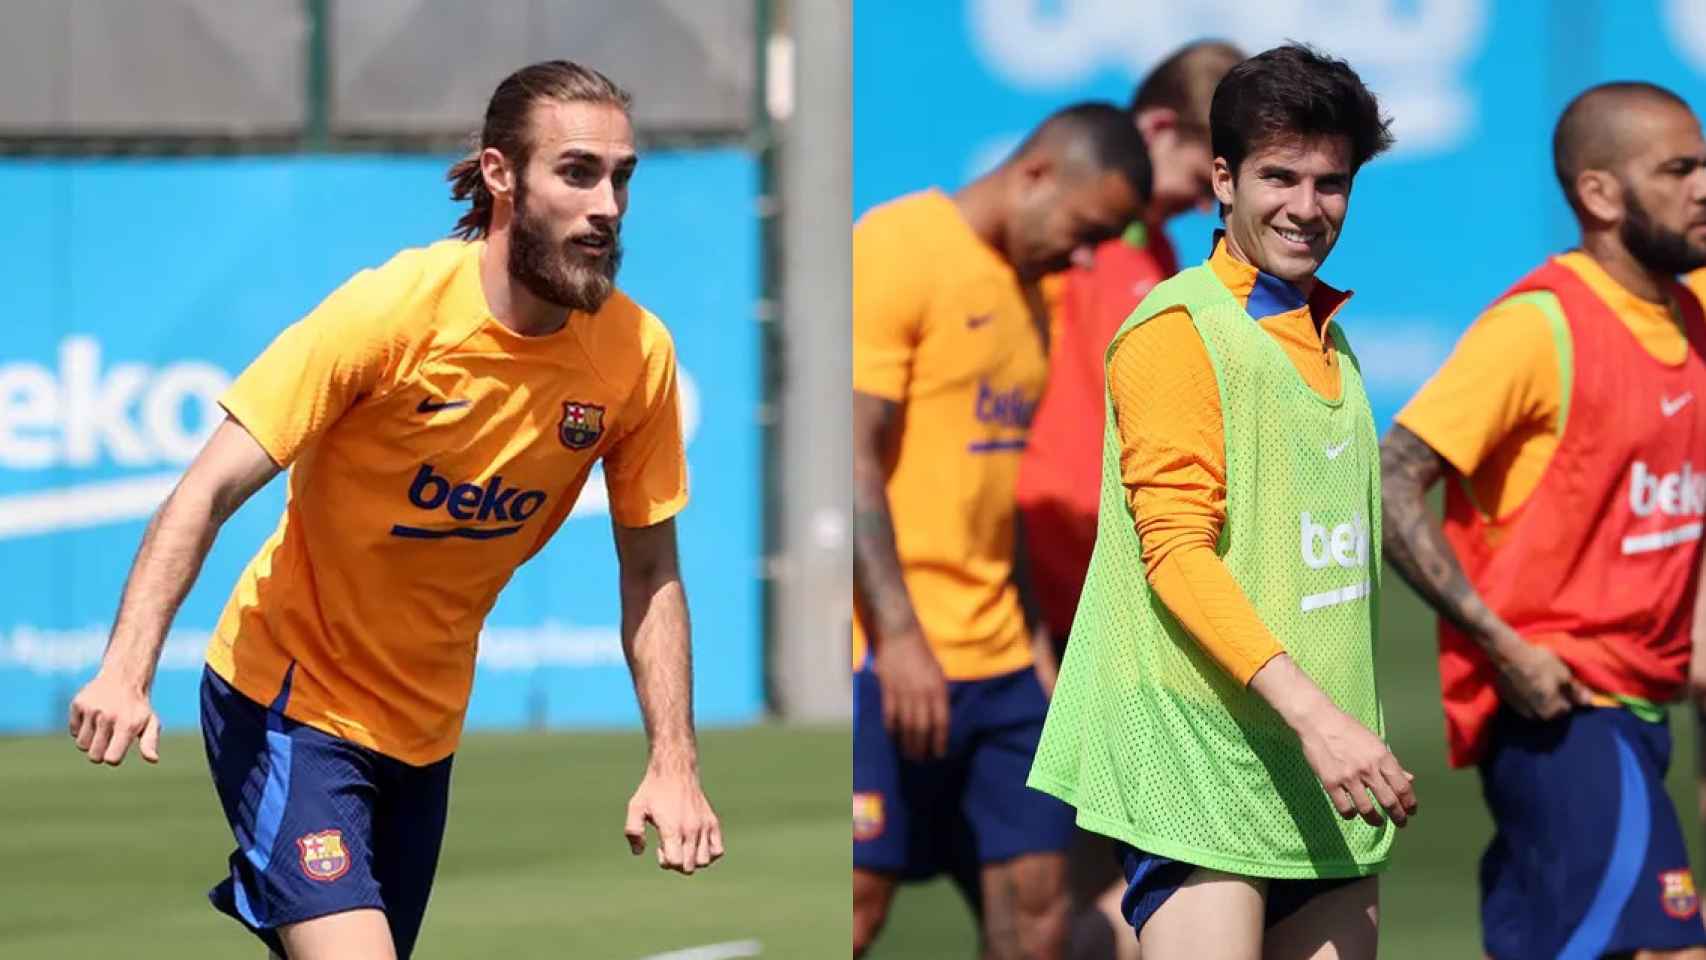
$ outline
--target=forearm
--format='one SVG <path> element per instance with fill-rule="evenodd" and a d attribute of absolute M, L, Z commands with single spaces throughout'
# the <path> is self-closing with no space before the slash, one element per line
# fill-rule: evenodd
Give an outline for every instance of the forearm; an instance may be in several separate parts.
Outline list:
<path fill-rule="evenodd" d="M 622 589 L 623 643 L 650 747 L 649 765 L 656 768 L 696 770 L 697 758 L 692 718 L 690 628 L 684 590 L 678 577 L 658 579 L 625 576 Z"/>
<path fill-rule="evenodd" d="M 1263 621 L 1225 564 L 1207 544 L 1188 543 L 1169 550 L 1147 571 L 1150 584 L 1157 598 L 1208 655 L 1237 682 L 1247 685 L 1258 671 L 1273 658 L 1284 653 L 1284 647 Z"/>
<path fill-rule="evenodd" d="M 872 457 L 856 451 L 854 457 L 855 534 L 853 548 L 855 597 L 864 612 L 874 643 L 883 637 L 916 632 L 920 627 L 903 578 L 882 470 Z"/>
<path fill-rule="evenodd" d="M 1295 662 L 1289 655 L 1282 652 L 1271 659 L 1250 678 L 1248 688 L 1266 701 L 1289 727 L 1300 734 L 1314 726 L 1325 713 L 1338 709 L 1331 699 Z"/>
<path fill-rule="evenodd" d="M 1510 628 L 1488 607 L 1468 579 L 1425 500 L 1426 492 L 1444 470 L 1437 454 L 1411 432 L 1396 426 L 1382 445 L 1384 556 L 1401 577 L 1440 615 L 1448 619 L 1491 654 L 1514 634 Z"/>
<path fill-rule="evenodd" d="M 198 575 L 219 528 L 229 511 L 200 489 L 180 484 L 151 518 L 125 584 L 119 608 L 101 669 L 146 693 L 151 688 L 158 660 L 171 622 Z"/>

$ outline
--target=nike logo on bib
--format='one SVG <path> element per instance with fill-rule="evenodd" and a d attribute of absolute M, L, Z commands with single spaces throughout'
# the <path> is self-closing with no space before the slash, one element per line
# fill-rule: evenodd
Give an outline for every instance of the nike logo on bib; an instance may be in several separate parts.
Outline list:
<path fill-rule="evenodd" d="M 1327 459 L 1331 460 L 1335 459 L 1347 448 L 1351 441 L 1347 439 L 1337 444 L 1326 446 L 1325 453 Z"/>
<path fill-rule="evenodd" d="M 1661 413 L 1667 418 L 1672 416 L 1688 404 L 1692 399 L 1692 392 L 1687 392 L 1675 398 L 1661 397 Z"/>

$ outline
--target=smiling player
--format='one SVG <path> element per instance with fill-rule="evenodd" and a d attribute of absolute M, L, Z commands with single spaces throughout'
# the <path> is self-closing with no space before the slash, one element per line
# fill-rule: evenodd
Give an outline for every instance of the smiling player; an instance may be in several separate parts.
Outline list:
<path fill-rule="evenodd" d="M 1378 444 L 1360 374 L 1336 317 L 1348 297 L 1316 277 L 1344 225 L 1355 174 L 1392 141 L 1376 100 L 1348 65 L 1296 44 L 1267 51 L 1233 67 L 1215 90 L 1210 110 L 1214 190 L 1226 223 L 1209 260 L 1157 285 L 1122 326 L 1106 352 L 1108 394 L 1098 539 L 1029 783 L 1076 806 L 1078 825 L 1117 840 L 1128 885 L 1122 906 L 1148 960 L 1313 956 L 1330 945 L 1341 958 L 1374 957 L 1378 872 L 1386 863 L 1395 823 L 1401 827 L 1416 808 L 1409 777 L 1384 743 L 1372 652 L 1380 569 Z"/>
<path fill-rule="evenodd" d="M 71 703 L 70 732 L 90 760 L 118 765 L 134 741 L 146 761 L 157 761 L 159 724 L 148 695 L 166 631 L 223 521 L 282 468 L 290 467 L 288 505 L 279 525 L 241 576 L 209 645 L 202 689 L 202 729 L 217 791 L 239 846 L 210 898 L 282 957 L 408 957 L 419 932 L 443 836 L 451 764 L 469 697 L 480 625 L 515 568 L 542 548 L 569 514 L 595 462 L 603 461 L 620 570 L 623 641 L 652 748 L 645 774 L 628 807 L 624 829 L 635 854 L 643 850 L 647 820 L 658 829 L 660 865 L 690 874 L 723 854 L 720 827 L 700 788 L 691 715 L 688 621 L 672 519 L 688 498 L 673 344 L 659 320 L 615 289 L 621 224 L 636 159 L 628 95 L 599 73 L 563 60 L 526 66 L 500 83 L 487 108 L 480 151 L 450 169 L 454 198 L 472 202 L 453 240 L 403 252 L 379 268 L 360 272 L 262 352 L 221 401 L 228 414 L 149 525 L 128 581 L 101 669 Z"/>

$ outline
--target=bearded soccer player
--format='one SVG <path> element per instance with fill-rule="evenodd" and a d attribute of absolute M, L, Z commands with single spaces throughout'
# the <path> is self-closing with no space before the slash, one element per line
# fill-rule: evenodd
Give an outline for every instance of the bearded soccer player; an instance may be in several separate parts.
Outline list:
<path fill-rule="evenodd" d="M 1356 173 L 1392 141 L 1376 100 L 1347 63 L 1289 44 L 1234 65 L 1214 93 L 1210 113 L 1214 189 L 1226 223 L 1208 260 L 1156 286 L 1116 334 L 1106 352 L 1108 403 L 1098 539 L 1029 783 L 1076 806 L 1078 825 L 1116 840 L 1128 887 L 1121 906 L 1147 960 L 1312 956 L 1327 948 L 1346 958 L 1373 958 L 1377 933 L 1377 872 L 1385 867 L 1394 830 L 1417 810 L 1410 778 L 1384 743 L 1372 652 L 1380 569 L 1378 445 L 1368 399 L 1338 316 L 1349 297 L 1316 276 L 1341 234 Z"/>
<path fill-rule="evenodd" d="M 1021 464 L 1016 497 L 1022 521 L 1028 573 L 1054 658 L 1043 657 L 1041 664 L 1057 663 L 1066 642 L 1095 539 L 1102 454 L 1103 354 L 1114 333 L 1151 288 L 1177 271 L 1176 257 L 1163 228 L 1169 219 L 1193 209 L 1206 209 L 1213 200 L 1208 122 L 1210 101 L 1218 81 L 1246 54 L 1228 43 L 1205 41 L 1183 47 L 1157 65 L 1135 90 L 1128 114 L 1144 139 L 1154 173 L 1151 197 L 1140 218 L 1119 236 L 1096 247 L 1091 264 L 1048 277 L 1046 284 L 1053 319 L 1048 384 L 1037 407 Z M 1078 911 L 1071 935 L 1074 954 L 1135 960 L 1136 943 L 1116 935 L 1125 926 L 1117 906 L 1125 888 L 1103 838 L 1081 833 L 1069 856 L 1069 881 Z"/>
<path fill-rule="evenodd" d="M 659 320 L 613 287 L 635 154 L 628 95 L 599 73 L 563 60 L 525 67 L 499 84 L 487 109 L 480 151 L 450 169 L 454 198 L 472 201 L 454 239 L 403 252 L 379 268 L 360 272 L 270 345 L 221 399 L 228 415 L 150 523 L 130 575 L 101 670 L 71 703 L 70 731 L 90 760 L 118 765 L 134 741 L 146 761 L 157 761 L 159 723 L 148 702 L 153 673 L 169 624 L 223 521 L 282 468 L 291 468 L 284 518 L 239 579 L 209 646 L 201 694 L 203 734 L 217 792 L 239 846 L 209 898 L 283 957 L 409 957 L 424 913 L 444 830 L 451 763 L 465 715 L 482 621 L 516 567 L 541 548 L 569 514 L 595 462 L 603 461 L 620 570 L 624 644 L 651 745 L 646 774 L 628 806 L 625 831 L 635 854 L 644 849 L 646 820 L 658 829 L 660 865 L 689 874 L 723 854 L 720 827 L 700 788 L 691 716 L 688 620 L 672 520 L 687 498 L 673 343 Z"/>
<path fill-rule="evenodd" d="M 1706 141 L 1690 108 L 1669 91 L 1642 82 L 1594 86 L 1568 104 L 1553 133 L 1554 168 L 1580 228 L 1579 245 L 1524 276 L 1473 323 L 1442 368 L 1401 411 L 1383 446 L 1387 556 L 1439 614 L 1440 671 L 1451 765 L 1477 765 L 1496 830 L 1479 866 L 1484 951 L 1492 958 L 1625 956 L 1706 958 L 1696 890 L 1677 817 L 1663 787 L 1671 746 L 1664 704 L 1682 695 L 1693 658 L 1702 656 L 1695 602 L 1706 495 L 1706 368 L 1700 304 L 1675 278 L 1706 263 Z M 1444 477 L 1446 505 L 1443 526 L 1426 509 L 1424 493 Z"/>
<path fill-rule="evenodd" d="M 1122 110 L 1106 104 L 1083 104 L 1051 115 L 1000 167 L 952 195 L 929 189 L 868 211 L 854 228 L 853 447 L 856 516 L 854 668 L 854 953 L 863 954 L 881 927 L 898 883 L 949 871 L 980 917 L 980 933 L 989 956 L 1059 957 L 1065 933 L 1062 854 L 1072 835 L 1071 811 L 1023 785 L 1047 705 L 1014 572 L 1014 484 L 1034 408 L 1046 377 L 1046 319 L 1026 291 L 1042 276 L 1066 268 L 1075 253 L 1119 234 L 1148 199 L 1149 167 L 1141 138 Z"/>

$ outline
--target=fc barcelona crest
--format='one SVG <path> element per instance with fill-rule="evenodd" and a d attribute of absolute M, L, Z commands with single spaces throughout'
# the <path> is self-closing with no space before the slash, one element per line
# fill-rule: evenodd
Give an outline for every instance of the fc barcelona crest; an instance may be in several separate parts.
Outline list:
<path fill-rule="evenodd" d="M 343 843 L 340 829 L 331 829 L 305 835 L 297 840 L 302 871 L 311 879 L 328 882 L 338 879 L 346 873 L 350 865 L 350 858 Z"/>
<path fill-rule="evenodd" d="M 1699 900 L 1690 871 L 1685 868 L 1670 870 L 1660 873 L 1659 878 L 1661 886 L 1661 905 L 1665 913 L 1674 919 L 1685 920 L 1694 915 L 1699 908 Z"/>
<path fill-rule="evenodd" d="M 604 406 L 575 402 L 564 402 L 564 415 L 559 428 L 559 436 L 563 444 L 570 449 L 580 450 L 590 448 L 602 434 L 604 411 Z"/>

